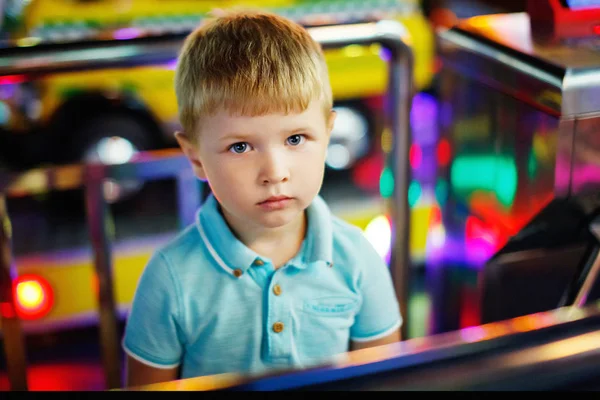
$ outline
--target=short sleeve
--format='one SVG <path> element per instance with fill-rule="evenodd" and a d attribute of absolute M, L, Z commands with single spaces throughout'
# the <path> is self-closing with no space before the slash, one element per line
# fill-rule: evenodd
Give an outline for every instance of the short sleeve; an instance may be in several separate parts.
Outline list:
<path fill-rule="evenodd" d="M 385 337 L 393 332 L 401 326 L 402 319 L 389 268 L 381 257 L 366 238 L 361 237 L 359 247 L 360 251 L 358 257 L 360 275 L 358 279 L 358 287 L 362 296 L 362 303 L 350 332 L 350 340 L 357 342 L 362 342 L 374 340 Z"/>
<path fill-rule="evenodd" d="M 122 344 L 125 352 L 132 357 L 145 364 L 157 368 L 172 368 L 180 365 L 182 354 L 181 330 L 178 321 L 180 310 L 175 283 L 167 261 L 161 253 L 156 252 L 145 267 L 138 283 L 126 325 Z"/>

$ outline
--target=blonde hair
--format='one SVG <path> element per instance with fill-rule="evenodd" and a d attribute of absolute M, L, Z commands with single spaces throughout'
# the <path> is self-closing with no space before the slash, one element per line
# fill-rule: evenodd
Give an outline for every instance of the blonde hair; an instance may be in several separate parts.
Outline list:
<path fill-rule="evenodd" d="M 179 57 L 175 77 L 175 88 L 181 125 L 186 133 L 193 139 L 201 118 L 224 109 L 233 114 L 248 116 L 262 115 L 273 112 L 287 113 L 304 111 L 312 100 L 317 99 L 324 101 L 325 113 L 332 109 L 332 97 L 327 68 L 321 47 L 303 27 L 283 17 L 265 12 L 245 10 L 227 11 L 219 10 L 218 14 L 204 22 L 186 38 Z"/>

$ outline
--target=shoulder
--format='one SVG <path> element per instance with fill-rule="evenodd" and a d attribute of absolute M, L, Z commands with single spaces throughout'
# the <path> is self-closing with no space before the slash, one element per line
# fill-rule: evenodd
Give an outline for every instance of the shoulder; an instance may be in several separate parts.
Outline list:
<path fill-rule="evenodd" d="M 202 245 L 202 240 L 195 224 L 190 224 L 175 236 L 157 249 L 153 257 L 160 258 L 171 268 L 175 268 L 178 270 L 183 270 L 192 266 L 193 260 L 197 260 L 203 256 Z M 193 263 L 195 267 L 198 263 Z"/>

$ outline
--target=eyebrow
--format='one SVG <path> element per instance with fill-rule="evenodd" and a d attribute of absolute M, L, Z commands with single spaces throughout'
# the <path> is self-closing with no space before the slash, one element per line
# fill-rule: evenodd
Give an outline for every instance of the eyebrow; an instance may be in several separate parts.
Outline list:
<path fill-rule="evenodd" d="M 240 141 L 244 141 L 251 137 L 255 135 L 255 133 L 237 133 L 229 133 L 222 137 L 219 141 L 230 141 L 235 140 Z M 303 127 L 290 130 L 286 130 L 279 132 L 282 134 L 291 135 L 296 134 L 302 132 L 313 132 L 309 127 Z"/>

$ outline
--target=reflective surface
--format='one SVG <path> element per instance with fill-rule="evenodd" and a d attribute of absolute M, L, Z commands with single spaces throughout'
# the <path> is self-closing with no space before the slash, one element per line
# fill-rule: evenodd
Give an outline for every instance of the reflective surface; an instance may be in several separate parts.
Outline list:
<path fill-rule="evenodd" d="M 597 38 L 547 41 L 532 34 L 528 15 L 523 13 L 500 15 L 478 16 L 466 20 L 453 29 L 440 33 L 442 45 L 448 52 L 447 61 L 460 68 L 471 76 L 484 79 L 490 84 L 538 106 L 544 106 L 565 116 L 570 116 L 598 111 L 600 107 L 600 100 L 596 94 L 600 84 L 600 55 Z"/>
<path fill-rule="evenodd" d="M 131 388 L 130 391 L 160 390 L 293 390 L 297 389 L 322 390 L 470 390 L 513 388 L 553 388 L 570 381 L 578 381 L 573 376 L 574 371 L 583 372 L 581 366 L 585 361 L 587 376 L 583 375 L 579 379 L 589 377 L 590 372 L 597 374 L 600 358 L 597 343 L 600 334 L 596 331 L 600 318 L 599 308 L 596 303 L 582 310 L 560 309 L 435 336 L 351 352 L 340 356 L 319 367 L 294 371 L 287 371 L 259 376 L 248 376 L 229 374 L 188 379 L 165 383 Z M 570 367 L 556 376 L 557 368 L 568 363 Z M 559 378 L 553 381 L 552 376 Z"/>
<path fill-rule="evenodd" d="M 447 146 L 451 154 L 449 163 L 445 166 L 439 165 L 437 171 L 438 180 L 448 183 L 449 191 L 440 206 L 439 228 L 435 228 L 437 237 L 432 237 L 428 252 L 428 261 L 433 264 L 445 262 L 465 262 L 474 267 L 480 267 L 513 235 L 517 234 L 529 220 L 545 206 L 554 196 L 556 146 L 558 131 L 558 118 L 547 114 L 498 91 L 493 91 L 481 84 L 447 69 L 442 72 L 440 116 L 440 142 Z"/>
<path fill-rule="evenodd" d="M 554 193 L 558 196 L 576 195 L 598 188 L 594 172 L 596 163 L 594 155 L 599 144 L 592 137 L 597 130 L 600 110 L 600 43 L 597 37 L 563 40 L 555 39 L 551 41 L 537 37 L 531 32 L 529 18 L 525 13 L 473 17 L 461 23 L 456 27 L 440 33 L 442 53 L 446 67 L 467 78 L 489 88 L 490 92 L 499 92 L 514 99 L 514 110 L 521 114 L 531 107 L 558 119 L 551 123 L 558 131 L 546 147 L 551 150 L 555 171 Z M 507 117 L 506 121 L 518 122 Z"/>
<path fill-rule="evenodd" d="M 453 289 L 445 283 L 453 268 L 464 268 L 481 271 L 495 254 L 519 233 L 553 200 L 597 192 L 599 188 L 596 153 L 600 146 L 597 137 L 600 109 L 600 53 L 596 38 L 549 42 L 532 35 L 527 14 L 517 14 L 481 16 L 468 19 L 451 29 L 439 31 L 442 66 L 440 74 L 439 138 L 435 141 L 438 160 L 436 172 L 436 188 L 440 187 L 436 200 L 439 210 L 433 214 L 428 233 L 426 263 L 427 273 L 435 290 L 431 290 L 434 316 L 431 333 L 457 329 L 460 325 L 455 303 L 449 304 L 444 294 L 452 293 Z M 580 259 L 572 258 L 572 269 L 577 270 Z M 543 269 L 540 265 L 540 275 L 531 279 L 545 279 Z M 536 249 L 544 253 L 545 245 L 541 244 Z M 471 322 L 479 323 L 480 312 Z"/>
<path fill-rule="evenodd" d="M 575 131 L 573 145 L 573 164 L 570 177 L 572 193 L 592 193 L 597 191 L 600 186 L 600 113 L 595 116 L 583 116 L 575 120 Z"/>

